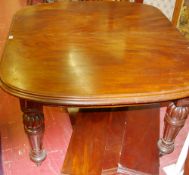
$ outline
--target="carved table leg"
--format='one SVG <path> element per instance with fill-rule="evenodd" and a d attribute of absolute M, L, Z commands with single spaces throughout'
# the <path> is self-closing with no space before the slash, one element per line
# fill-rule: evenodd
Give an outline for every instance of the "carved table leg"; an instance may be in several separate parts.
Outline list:
<path fill-rule="evenodd" d="M 46 152 L 43 148 L 42 150 L 42 142 L 44 131 L 44 120 L 43 107 L 41 104 L 21 99 L 20 100 L 21 109 L 23 113 L 23 118 L 24 128 L 30 142 L 31 149 L 30 156 L 31 160 L 35 162 L 38 165 L 40 165 L 42 161 L 46 158 Z"/>
<path fill-rule="evenodd" d="M 168 106 L 165 117 L 164 122 L 164 129 L 163 138 L 161 138 L 158 142 L 158 147 L 160 151 L 161 156 L 162 155 L 171 153 L 174 149 L 174 141 L 177 135 L 181 129 L 184 125 L 189 112 L 188 103 L 189 105 L 188 100 L 183 99 L 176 102 L 171 102 Z"/>

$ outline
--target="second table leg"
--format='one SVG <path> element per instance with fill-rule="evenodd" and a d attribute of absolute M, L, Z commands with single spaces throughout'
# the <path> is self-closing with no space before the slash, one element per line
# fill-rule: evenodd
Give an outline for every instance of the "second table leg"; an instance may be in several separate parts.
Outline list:
<path fill-rule="evenodd" d="M 184 125 L 187 117 L 189 113 L 189 109 L 188 104 L 189 106 L 188 100 L 183 99 L 176 102 L 172 102 L 168 105 L 167 110 L 165 116 L 164 123 L 165 121 L 164 127 L 164 131 L 163 136 L 158 142 L 158 147 L 160 151 L 160 154 L 168 154 L 174 151 L 174 142 L 176 137 L 181 129 Z"/>

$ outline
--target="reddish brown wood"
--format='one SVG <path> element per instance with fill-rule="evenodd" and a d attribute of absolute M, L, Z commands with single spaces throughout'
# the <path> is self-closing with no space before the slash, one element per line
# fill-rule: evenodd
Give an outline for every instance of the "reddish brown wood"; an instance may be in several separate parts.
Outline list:
<path fill-rule="evenodd" d="M 159 118 L 160 114 L 159 111 L 160 107 L 157 103 L 153 105 L 136 107 L 130 107 L 126 112 L 126 120 L 127 124 L 125 134 L 126 132 L 122 150 L 122 154 L 120 158 L 120 162 L 123 167 L 127 167 L 127 169 L 135 170 L 137 175 L 137 172 L 142 172 L 147 173 L 153 175 L 159 175 L 159 151 L 157 147 L 157 143 L 159 136 Z"/>
<path fill-rule="evenodd" d="M 22 10 L 16 14 L 10 30 L 10 37 L 7 42 L 1 62 L 0 69 L 1 86 L 8 92 L 22 98 L 43 102 L 66 105 L 79 106 L 115 105 L 145 103 L 169 100 L 185 97 L 189 95 L 189 80 L 188 43 L 180 33 L 175 29 L 161 12 L 155 8 L 139 3 L 115 2 L 59 2 L 61 3 L 44 4 L 29 7 Z M 166 32 L 166 36 L 161 34 Z"/>
<path fill-rule="evenodd" d="M 38 3 L 44 3 L 48 1 L 46 0 L 27 0 L 27 5 L 32 5 Z"/>
<path fill-rule="evenodd" d="M 116 2 L 64 2 L 60 3 L 44 4 L 36 6 L 24 8 L 15 15 L 0 65 L 0 71 L 1 87 L 8 92 L 21 98 L 33 101 L 55 104 L 60 104 L 66 106 L 83 106 L 87 107 L 106 106 L 114 106 L 156 102 L 183 98 L 189 96 L 189 80 L 188 43 L 178 31 L 174 28 L 163 14 L 158 10 L 152 7 L 138 3 Z"/>
<path fill-rule="evenodd" d="M 81 112 L 78 114 L 76 123 L 74 127 L 74 131 L 72 134 L 71 140 L 68 148 L 66 157 L 64 163 L 63 173 L 66 174 L 84 174 L 100 174 L 102 166 L 103 156 L 107 135 L 107 130 L 109 126 L 109 121 L 110 113 L 102 110 L 98 111 L 93 110 L 89 110 L 87 111 Z"/>
<path fill-rule="evenodd" d="M 82 175 L 89 174 L 97 175 L 101 174 L 105 175 L 118 173 L 125 174 L 133 172 L 137 175 L 144 173 L 158 175 L 159 163 L 159 157 L 156 145 L 159 133 L 159 105 L 154 106 L 148 106 L 135 108 L 131 108 L 128 112 L 126 108 L 108 109 L 90 109 L 79 112 L 76 123 L 64 163 L 62 170 L 63 174 L 78 174 Z"/>
<path fill-rule="evenodd" d="M 139 3 L 143 3 L 143 0 L 135 0 L 135 2 Z"/>
<path fill-rule="evenodd" d="M 181 102 L 178 101 L 177 103 L 171 102 L 168 107 L 166 112 L 165 119 L 165 124 L 164 129 L 163 138 L 159 140 L 158 145 L 161 154 L 166 154 L 171 153 L 174 149 L 174 141 L 177 135 L 183 126 L 189 113 L 189 109 L 188 104 L 189 106 L 188 100 L 181 100 Z M 176 105 L 178 104 L 179 106 Z"/>
<path fill-rule="evenodd" d="M 27 5 L 32 5 L 33 3 L 33 1 L 31 0 L 27 0 Z"/>
<path fill-rule="evenodd" d="M 24 128 L 30 142 L 31 148 L 30 156 L 31 160 L 35 162 L 38 166 L 46 157 L 46 153 L 44 149 L 43 151 L 42 144 L 42 140 L 44 132 L 44 126 L 45 128 L 44 121 L 44 116 L 42 106 L 41 104 L 28 101 L 21 99 L 20 101 L 21 109 L 23 113 L 23 118 Z"/>
<path fill-rule="evenodd" d="M 189 98 L 186 98 L 178 100 L 175 102 L 177 107 L 189 107 Z"/>

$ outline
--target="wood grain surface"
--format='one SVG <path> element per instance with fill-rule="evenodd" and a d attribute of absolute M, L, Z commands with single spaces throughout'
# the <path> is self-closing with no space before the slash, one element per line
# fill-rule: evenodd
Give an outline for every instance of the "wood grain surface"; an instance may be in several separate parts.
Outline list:
<path fill-rule="evenodd" d="M 158 9 L 150 6 L 139 3 L 115 2 L 59 2 L 61 3 L 44 4 L 26 8 L 20 11 L 15 15 L 0 66 L 0 70 L 1 86 L 8 92 L 21 98 L 43 102 L 60 104 L 72 106 L 78 106 L 119 105 L 128 104 L 145 103 L 169 100 L 185 97 L 189 95 L 189 54 L 188 50 L 189 44 Z"/>
<path fill-rule="evenodd" d="M 124 174 L 128 175 L 132 174 L 139 175 L 159 175 L 159 153 L 157 147 L 157 140 L 159 136 L 159 105 L 145 105 L 145 106 L 125 108 L 103 109 L 82 109 L 77 115 L 72 135 L 62 169 L 62 174 L 67 175 L 110 175 Z"/>

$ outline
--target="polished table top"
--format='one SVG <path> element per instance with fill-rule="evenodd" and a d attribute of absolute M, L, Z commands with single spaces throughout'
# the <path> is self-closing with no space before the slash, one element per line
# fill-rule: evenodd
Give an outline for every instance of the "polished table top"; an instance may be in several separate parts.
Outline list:
<path fill-rule="evenodd" d="M 13 95 L 31 100 L 50 103 L 74 106 L 109 105 L 115 105 L 145 103 L 169 100 L 181 98 L 189 96 L 189 44 L 158 9 L 147 5 L 123 2 L 60 2 L 62 3 L 44 4 L 25 8 L 17 13 L 14 17 L 0 66 L 1 87 Z"/>

